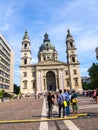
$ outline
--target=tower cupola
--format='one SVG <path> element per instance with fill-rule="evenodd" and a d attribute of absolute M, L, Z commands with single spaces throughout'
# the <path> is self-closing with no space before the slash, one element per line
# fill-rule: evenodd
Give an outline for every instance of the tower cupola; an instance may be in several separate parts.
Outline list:
<path fill-rule="evenodd" d="M 23 41 L 29 41 L 30 40 L 28 34 L 28 32 L 26 30 L 23 38 Z"/>
<path fill-rule="evenodd" d="M 45 33 L 43 42 L 50 42 L 50 38 L 49 40 L 48 35 L 49 34 Z"/>
<path fill-rule="evenodd" d="M 67 30 L 67 34 L 66 38 L 73 38 L 71 34 L 69 29 Z"/>

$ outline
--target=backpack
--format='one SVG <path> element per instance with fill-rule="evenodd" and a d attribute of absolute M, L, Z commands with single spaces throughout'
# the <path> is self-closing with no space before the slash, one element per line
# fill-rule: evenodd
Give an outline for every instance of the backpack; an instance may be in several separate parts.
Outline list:
<path fill-rule="evenodd" d="M 62 106 L 64 102 L 64 98 L 62 94 L 61 95 L 61 102 Z"/>
<path fill-rule="evenodd" d="M 68 103 L 70 101 L 69 94 L 66 94 L 65 97 L 65 99 Z"/>
<path fill-rule="evenodd" d="M 72 101 L 72 103 L 77 103 L 77 99 L 75 98 L 73 98 Z"/>
<path fill-rule="evenodd" d="M 66 93 L 65 97 L 66 103 L 67 101 L 67 106 L 71 105 L 70 104 L 70 98 L 68 93 Z"/>
<path fill-rule="evenodd" d="M 62 105 L 63 105 L 63 103 L 64 99 L 62 94 L 61 93 L 58 97 L 58 103 Z"/>

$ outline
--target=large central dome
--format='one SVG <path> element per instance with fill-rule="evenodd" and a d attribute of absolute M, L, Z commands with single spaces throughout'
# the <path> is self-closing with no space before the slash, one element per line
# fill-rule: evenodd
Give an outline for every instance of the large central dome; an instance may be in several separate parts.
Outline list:
<path fill-rule="evenodd" d="M 39 53 L 40 52 L 44 50 L 47 50 L 52 49 L 50 50 L 55 50 L 55 48 L 53 44 L 51 43 L 49 37 L 48 39 L 48 35 L 49 34 L 45 33 L 43 42 L 39 49 Z"/>
<path fill-rule="evenodd" d="M 48 35 L 49 34 L 45 33 L 43 42 L 39 49 L 38 56 L 39 62 L 41 62 L 49 60 L 53 60 L 54 61 L 58 59 L 58 54 L 56 50 L 55 51 L 55 46 L 51 43 L 49 37 L 48 39 Z"/>

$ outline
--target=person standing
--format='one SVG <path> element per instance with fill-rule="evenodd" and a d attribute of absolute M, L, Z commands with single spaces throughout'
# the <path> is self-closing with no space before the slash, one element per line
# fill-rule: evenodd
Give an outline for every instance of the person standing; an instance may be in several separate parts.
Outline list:
<path fill-rule="evenodd" d="M 59 117 L 61 117 L 61 111 L 63 108 L 63 118 L 65 115 L 65 109 L 64 105 L 63 101 L 64 103 L 64 99 L 63 95 L 62 90 L 59 90 L 59 94 L 58 95 L 57 100 L 59 107 Z"/>
<path fill-rule="evenodd" d="M 94 90 L 93 93 L 93 97 L 95 100 L 96 96 L 96 90 Z"/>
<path fill-rule="evenodd" d="M 64 89 L 64 95 L 63 93 L 64 97 L 65 101 L 66 99 L 67 105 L 65 108 L 65 111 L 66 115 L 70 115 L 70 96 L 68 92 L 66 92 L 68 91 Z"/>
<path fill-rule="evenodd" d="M 49 91 L 47 96 L 48 108 L 48 118 L 52 117 L 52 110 L 54 103 L 54 98 L 50 91 Z"/>
<path fill-rule="evenodd" d="M 98 88 L 96 91 L 96 103 L 98 103 Z"/>
<path fill-rule="evenodd" d="M 72 106 L 73 114 L 77 114 L 78 104 L 77 98 L 77 94 L 74 90 L 73 92 L 73 96 L 72 94 L 71 100 Z"/>

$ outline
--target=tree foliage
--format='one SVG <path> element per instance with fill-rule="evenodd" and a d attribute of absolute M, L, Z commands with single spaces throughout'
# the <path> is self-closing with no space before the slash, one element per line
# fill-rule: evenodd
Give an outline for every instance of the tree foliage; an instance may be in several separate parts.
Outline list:
<path fill-rule="evenodd" d="M 3 96 L 4 90 L 0 90 L 0 98 Z"/>
<path fill-rule="evenodd" d="M 88 69 L 89 75 L 91 78 L 91 85 L 93 89 L 94 89 L 98 88 L 98 64 L 97 63 L 93 63 L 91 67 Z"/>
<path fill-rule="evenodd" d="M 91 84 L 91 83 L 82 82 L 82 84 L 83 90 L 87 90 L 91 89 L 92 91 L 93 88 Z"/>
<path fill-rule="evenodd" d="M 14 92 L 15 94 L 19 94 L 20 90 L 20 87 L 15 84 L 14 85 Z"/>

